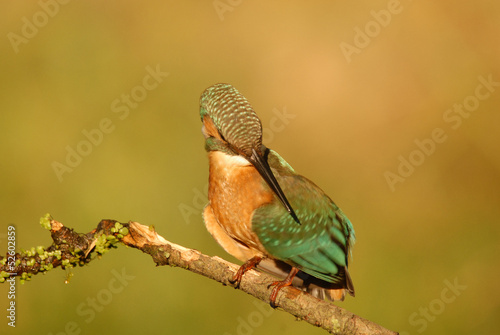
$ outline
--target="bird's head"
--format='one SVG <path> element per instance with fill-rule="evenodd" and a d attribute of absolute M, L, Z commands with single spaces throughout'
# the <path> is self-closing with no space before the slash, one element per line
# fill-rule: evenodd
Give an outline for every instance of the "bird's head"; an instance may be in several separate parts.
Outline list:
<path fill-rule="evenodd" d="M 200 100 L 200 116 L 203 123 L 202 132 L 206 140 L 206 151 L 220 151 L 232 156 L 241 156 L 250 164 L 254 166 L 294 219 L 299 223 L 298 219 L 272 172 L 267 159 L 270 150 L 262 144 L 262 124 L 252 107 L 245 97 L 236 90 L 232 85 L 220 83 L 207 88 L 202 94 Z"/>
<path fill-rule="evenodd" d="M 212 147 L 220 150 L 222 146 L 225 147 L 223 151 L 231 155 L 240 155 L 248 159 L 252 155 L 254 151 L 262 155 L 265 150 L 262 146 L 262 127 L 261 122 L 250 104 L 245 97 L 238 92 L 232 85 L 226 84 L 216 84 L 206 89 L 203 93 L 200 100 L 200 114 L 203 125 L 202 131 L 206 139 L 210 139 L 207 143 L 207 150 L 211 151 Z"/>

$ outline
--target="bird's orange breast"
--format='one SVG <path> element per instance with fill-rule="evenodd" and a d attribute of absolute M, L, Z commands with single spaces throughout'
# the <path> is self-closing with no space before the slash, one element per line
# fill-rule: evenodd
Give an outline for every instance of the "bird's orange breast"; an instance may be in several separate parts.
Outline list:
<path fill-rule="evenodd" d="M 258 238 L 252 231 L 252 225 L 251 221 L 254 210 L 263 205 L 269 203 L 273 200 L 273 195 L 269 190 L 264 187 L 262 179 L 258 172 L 250 163 L 240 156 L 233 156 L 217 151 L 213 151 L 209 153 L 209 189 L 208 193 L 210 205 L 217 220 L 221 227 L 234 239 L 250 248 L 266 254 L 265 250 Z"/>

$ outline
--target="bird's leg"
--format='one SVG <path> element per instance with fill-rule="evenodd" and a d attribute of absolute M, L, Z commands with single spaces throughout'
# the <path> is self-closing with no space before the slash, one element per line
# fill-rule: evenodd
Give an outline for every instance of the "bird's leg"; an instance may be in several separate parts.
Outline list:
<path fill-rule="evenodd" d="M 292 285 L 292 282 L 296 274 L 298 273 L 299 269 L 295 267 L 292 267 L 291 271 L 285 279 L 286 280 L 280 281 L 276 281 L 270 284 L 270 286 L 274 286 L 274 287 L 270 296 L 270 304 L 272 308 L 276 308 L 275 302 L 277 297 L 278 292 L 284 287 Z"/>
<path fill-rule="evenodd" d="M 237 272 L 234 276 L 231 281 L 232 283 L 236 283 L 236 287 L 238 287 L 242 279 L 243 274 L 257 266 L 262 260 L 264 258 L 259 256 L 254 256 L 243 264 L 238 270 Z"/>

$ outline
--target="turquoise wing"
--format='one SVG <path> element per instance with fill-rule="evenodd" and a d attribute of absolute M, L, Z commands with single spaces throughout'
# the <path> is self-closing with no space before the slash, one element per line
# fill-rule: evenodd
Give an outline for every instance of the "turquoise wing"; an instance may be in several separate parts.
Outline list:
<path fill-rule="evenodd" d="M 267 252 L 275 258 L 298 268 L 308 274 L 330 283 L 344 283 L 346 279 L 346 270 L 351 246 L 354 242 L 354 231 L 349 220 L 328 196 L 321 189 L 308 179 L 295 173 L 291 167 L 276 153 L 271 151 L 269 158 L 269 162 L 278 181 L 299 219 L 302 224 L 298 225 L 277 199 L 271 203 L 258 208 L 254 213 L 252 220 L 252 229 L 256 234 Z"/>

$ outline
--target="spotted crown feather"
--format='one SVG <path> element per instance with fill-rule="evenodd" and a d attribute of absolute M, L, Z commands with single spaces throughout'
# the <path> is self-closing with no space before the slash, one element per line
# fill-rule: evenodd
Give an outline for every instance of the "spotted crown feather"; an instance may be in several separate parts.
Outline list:
<path fill-rule="evenodd" d="M 200 100 L 200 116 L 202 121 L 207 114 L 211 119 L 219 132 L 226 141 L 234 148 L 249 156 L 251 155 L 253 149 L 261 150 L 262 142 L 262 127 L 261 122 L 250 104 L 245 97 L 241 94 L 230 84 L 219 83 L 207 88 L 203 93 Z"/>

